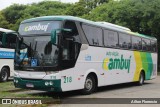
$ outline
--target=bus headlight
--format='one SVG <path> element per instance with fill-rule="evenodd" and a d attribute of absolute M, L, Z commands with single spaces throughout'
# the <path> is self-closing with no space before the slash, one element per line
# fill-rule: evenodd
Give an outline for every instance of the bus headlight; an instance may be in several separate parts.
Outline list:
<path fill-rule="evenodd" d="M 45 84 L 47 87 L 49 84 L 49 82 L 46 81 Z"/>
<path fill-rule="evenodd" d="M 50 81 L 50 85 L 53 85 L 53 83 L 54 82 Z"/>
<path fill-rule="evenodd" d="M 45 84 L 47 86 L 51 85 L 49 86 L 53 85 L 53 82 L 52 81 L 46 81 Z"/>
<path fill-rule="evenodd" d="M 18 83 L 18 80 L 15 80 L 16 83 Z"/>

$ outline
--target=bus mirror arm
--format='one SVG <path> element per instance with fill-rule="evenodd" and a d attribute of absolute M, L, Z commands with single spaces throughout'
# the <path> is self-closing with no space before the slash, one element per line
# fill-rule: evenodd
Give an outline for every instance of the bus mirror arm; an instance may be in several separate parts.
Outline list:
<path fill-rule="evenodd" d="M 57 34 L 58 36 L 57 30 L 52 30 L 51 35 L 51 42 L 53 45 L 57 45 Z"/>
<path fill-rule="evenodd" d="M 60 29 L 52 30 L 51 35 L 51 43 L 54 45 L 58 46 L 58 42 L 57 37 L 59 37 L 62 33 L 63 31 L 63 33 L 68 32 L 72 32 L 72 30 L 71 29 L 67 29 L 64 28 Z"/>
<path fill-rule="evenodd" d="M 70 41 L 74 41 L 76 40 L 72 37 L 66 37 L 65 40 Z"/>

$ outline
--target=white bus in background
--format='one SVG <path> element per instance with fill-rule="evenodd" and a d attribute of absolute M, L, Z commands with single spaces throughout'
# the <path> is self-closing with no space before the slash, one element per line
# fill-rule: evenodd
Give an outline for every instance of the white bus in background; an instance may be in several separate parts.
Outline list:
<path fill-rule="evenodd" d="M 13 58 L 14 60 L 14 52 L 16 45 L 16 41 L 17 33 L 16 35 L 15 31 L 2 28 L 0 28 L 0 82 L 4 82 L 8 80 L 9 77 L 13 77 L 14 68 L 13 64 L 14 62 Z"/>

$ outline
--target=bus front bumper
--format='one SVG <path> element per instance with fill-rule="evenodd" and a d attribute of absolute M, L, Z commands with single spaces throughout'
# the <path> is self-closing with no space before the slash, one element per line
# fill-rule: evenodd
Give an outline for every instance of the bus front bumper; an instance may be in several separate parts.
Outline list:
<path fill-rule="evenodd" d="M 16 88 L 20 88 L 29 89 L 37 90 L 50 91 L 60 92 L 62 91 L 61 86 L 61 80 L 59 79 L 53 80 L 49 80 L 37 79 L 39 80 L 35 79 L 23 79 L 16 77 L 14 77 L 14 84 Z"/>

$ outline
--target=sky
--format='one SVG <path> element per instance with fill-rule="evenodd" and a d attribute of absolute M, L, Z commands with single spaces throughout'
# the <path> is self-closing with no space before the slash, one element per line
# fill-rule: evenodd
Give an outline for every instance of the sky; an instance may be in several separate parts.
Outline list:
<path fill-rule="evenodd" d="M 42 1 L 47 1 L 45 0 L 0 0 L 0 10 L 1 10 L 15 3 L 20 4 L 27 4 L 36 3 Z M 80 1 L 78 0 L 47 0 L 50 1 L 59 1 L 67 3 L 72 3 Z"/>

